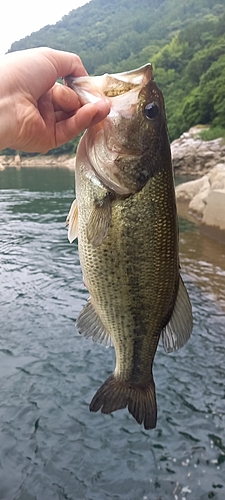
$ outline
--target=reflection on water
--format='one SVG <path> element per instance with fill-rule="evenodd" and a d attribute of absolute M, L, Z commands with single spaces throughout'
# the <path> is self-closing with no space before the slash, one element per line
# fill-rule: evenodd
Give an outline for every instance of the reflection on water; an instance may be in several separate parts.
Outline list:
<path fill-rule="evenodd" d="M 219 242 L 215 241 L 196 231 L 192 232 L 189 231 L 184 234 L 180 233 L 180 255 L 183 271 L 188 273 L 191 278 L 204 292 L 207 297 L 221 307 L 225 313 L 225 245 Z"/>
<path fill-rule="evenodd" d="M 0 405 L 1 450 L 0 455 L 0 500 L 106 500 L 110 499 L 131 500 L 222 500 L 225 496 L 225 372 L 224 366 L 225 352 L 225 246 L 200 235 L 197 227 L 184 219 L 180 219 L 180 251 L 182 271 L 192 300 L 194 316 L 194 330 L 191 340 L 180 352 L 167 356 L 159 346 L 155 362 L 155 376 L 158 404 L 158 424 L 156 430 L 144 431 L 124 409 L 108 416 L 89 413 L 88 404 L 101 383 L 111 372 L 114 365 L 114 349 L 106 349 L 80 337 L 74 327 L 75 318 L 89 295 L 83 285 L 76 244 L 69 245 L 65 228 L 65 219 L 73 198 L 74 172 L 61 169 L 10 169 L 0 172 L 0 213 L 1 231 L 0 254 L 0 378 L 1 382 Z"/>

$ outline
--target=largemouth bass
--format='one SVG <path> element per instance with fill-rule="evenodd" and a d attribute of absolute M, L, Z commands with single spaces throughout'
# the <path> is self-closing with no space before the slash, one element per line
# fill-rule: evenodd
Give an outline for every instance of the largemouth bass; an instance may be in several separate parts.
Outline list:
<path fill-rule="evenodd" d="M 152 370 L 154 359 L 160 336 L 167 353 L 183 347 L 190 336 L 192 329 L 192 316 L 190 300 L 181 277 L 179 268 L 177 216 L 173 176 L 163 97 L 153 78 L 151 64 L 147 65 L 134 71 L 97 77 L 66 78 L 67 84 L 76 91 L 83 103 L 93 102 L 100 97 L 110 100 L 110 114 L 99 124 L 88 129 L 80 140 L 77 152 L 75 171 L 76 181 L 76 199 L 72 206 L 67 220 L 69 241 L 73 241 L 78 236 L 79 255 L 85 283 L 90 293 L 90 298 L 77 320 L 78 331 L 85 336 L 103 344 L 114 345 L 116 356 L 116 366 L 114 372 L 97 391 L 90 404 L 90 410 L 94 412 L 100 411 L 107 414 L 126 407 L 139 424 L 143 423 L 146 429 L 156 428 L 157 410 L 155 388 Z"/>

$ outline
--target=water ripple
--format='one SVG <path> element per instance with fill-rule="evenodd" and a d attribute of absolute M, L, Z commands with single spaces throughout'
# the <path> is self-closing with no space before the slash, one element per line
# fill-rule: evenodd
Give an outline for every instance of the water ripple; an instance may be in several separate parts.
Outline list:
<path fill-rule="evenodd" d="M 182 220 L 180 250 L 182 271 L 192 300 L 194 316 L 194 331 L 191 339 L 181 351 L 170 355 L 165 354 L 161 344 L 156 355 L 154 371 L 158 404 L 158 426 L 151 432 L 140 428 L 125 409 L 108 416 L 99 413 L 90 415 L 88 408 L 92 396 L 102 382 L 112 371 L 115 360 L 114 349 L 105 349 L 81 337 L 76 331 L 74 323 L 89 294 L 83 284 L 76 244 L 69 245 L 65 228 L 65 218 L 74 197 L 71 172 L 56 170 L 52 179 L 53 170 L 26 169 L 26 173 L 5 168 L 0 174 L 1 198 L 0 291 L 0 373 L 1 377 L 0 412 L 1 445 L 0 464 L 0 500 L 109 500 L 185 500 L 223 500 L 225 492 L 225 371 L 224 366 L 225 344 L 224 340 L 225 306 L 225 247 L 199 235 L 198 231 Z"/>

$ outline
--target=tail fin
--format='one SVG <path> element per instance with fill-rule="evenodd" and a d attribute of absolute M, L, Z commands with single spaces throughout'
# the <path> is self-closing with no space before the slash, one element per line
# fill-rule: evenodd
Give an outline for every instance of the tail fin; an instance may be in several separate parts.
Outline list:
<path fill-rule="evenodd" d="M 144 387 L 133 386 L 117 378 L 112 374 L 97 391 L 90 404 L 90 411 L 95 412 L 101 409 L 102 413 L 108 414 L 117 410 L 128 407 L 129 411 L 139 424 L 144 424 L 145 429 L 152 429 L 156 427 L 157 415 L 157 410 L 155 390 L 155 385 L 153 379 L 148 386 Z"/>

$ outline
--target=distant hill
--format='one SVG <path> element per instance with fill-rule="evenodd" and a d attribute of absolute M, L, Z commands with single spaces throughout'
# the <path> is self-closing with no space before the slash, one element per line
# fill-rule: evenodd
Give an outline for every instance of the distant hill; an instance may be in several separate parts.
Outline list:
<path fill-rule="evenodd" d="M 17 42 L 12 44 L 10 51 L 46 45 L 54 48 L 79 53 L 89 73 L 96 74 L 132 69 L 150 61 L 153 65 L 155 78 L 164 93 L 166 105 L 170 137 L 173 139 L 196 123 L 206 123 L 225 128 L 225 0 L 95 0 L 91 0 L 89 3 L 71 12 L 54 25 L 49 25 Z"/>
<path fill-rule="evenodd" d="M 150 58 L 178 32 L 194 20 L 198 22 L 209 14 L 217 15 L 223 13 L 225 8 L 225 0 L 220 0 L 219 4 L 214 0 L 174 0 L 91 0 L 90 2 L 66 15 L 54 25 L 49 25 L 19 41 L 12 44 L 10 51 L 46 45 L 56 49 L 66 50 L 78 53 L 82 59 L 89 73 L 96 74 L 124 69 L 132 69 L 136 64 L 143 63 Z"/>

